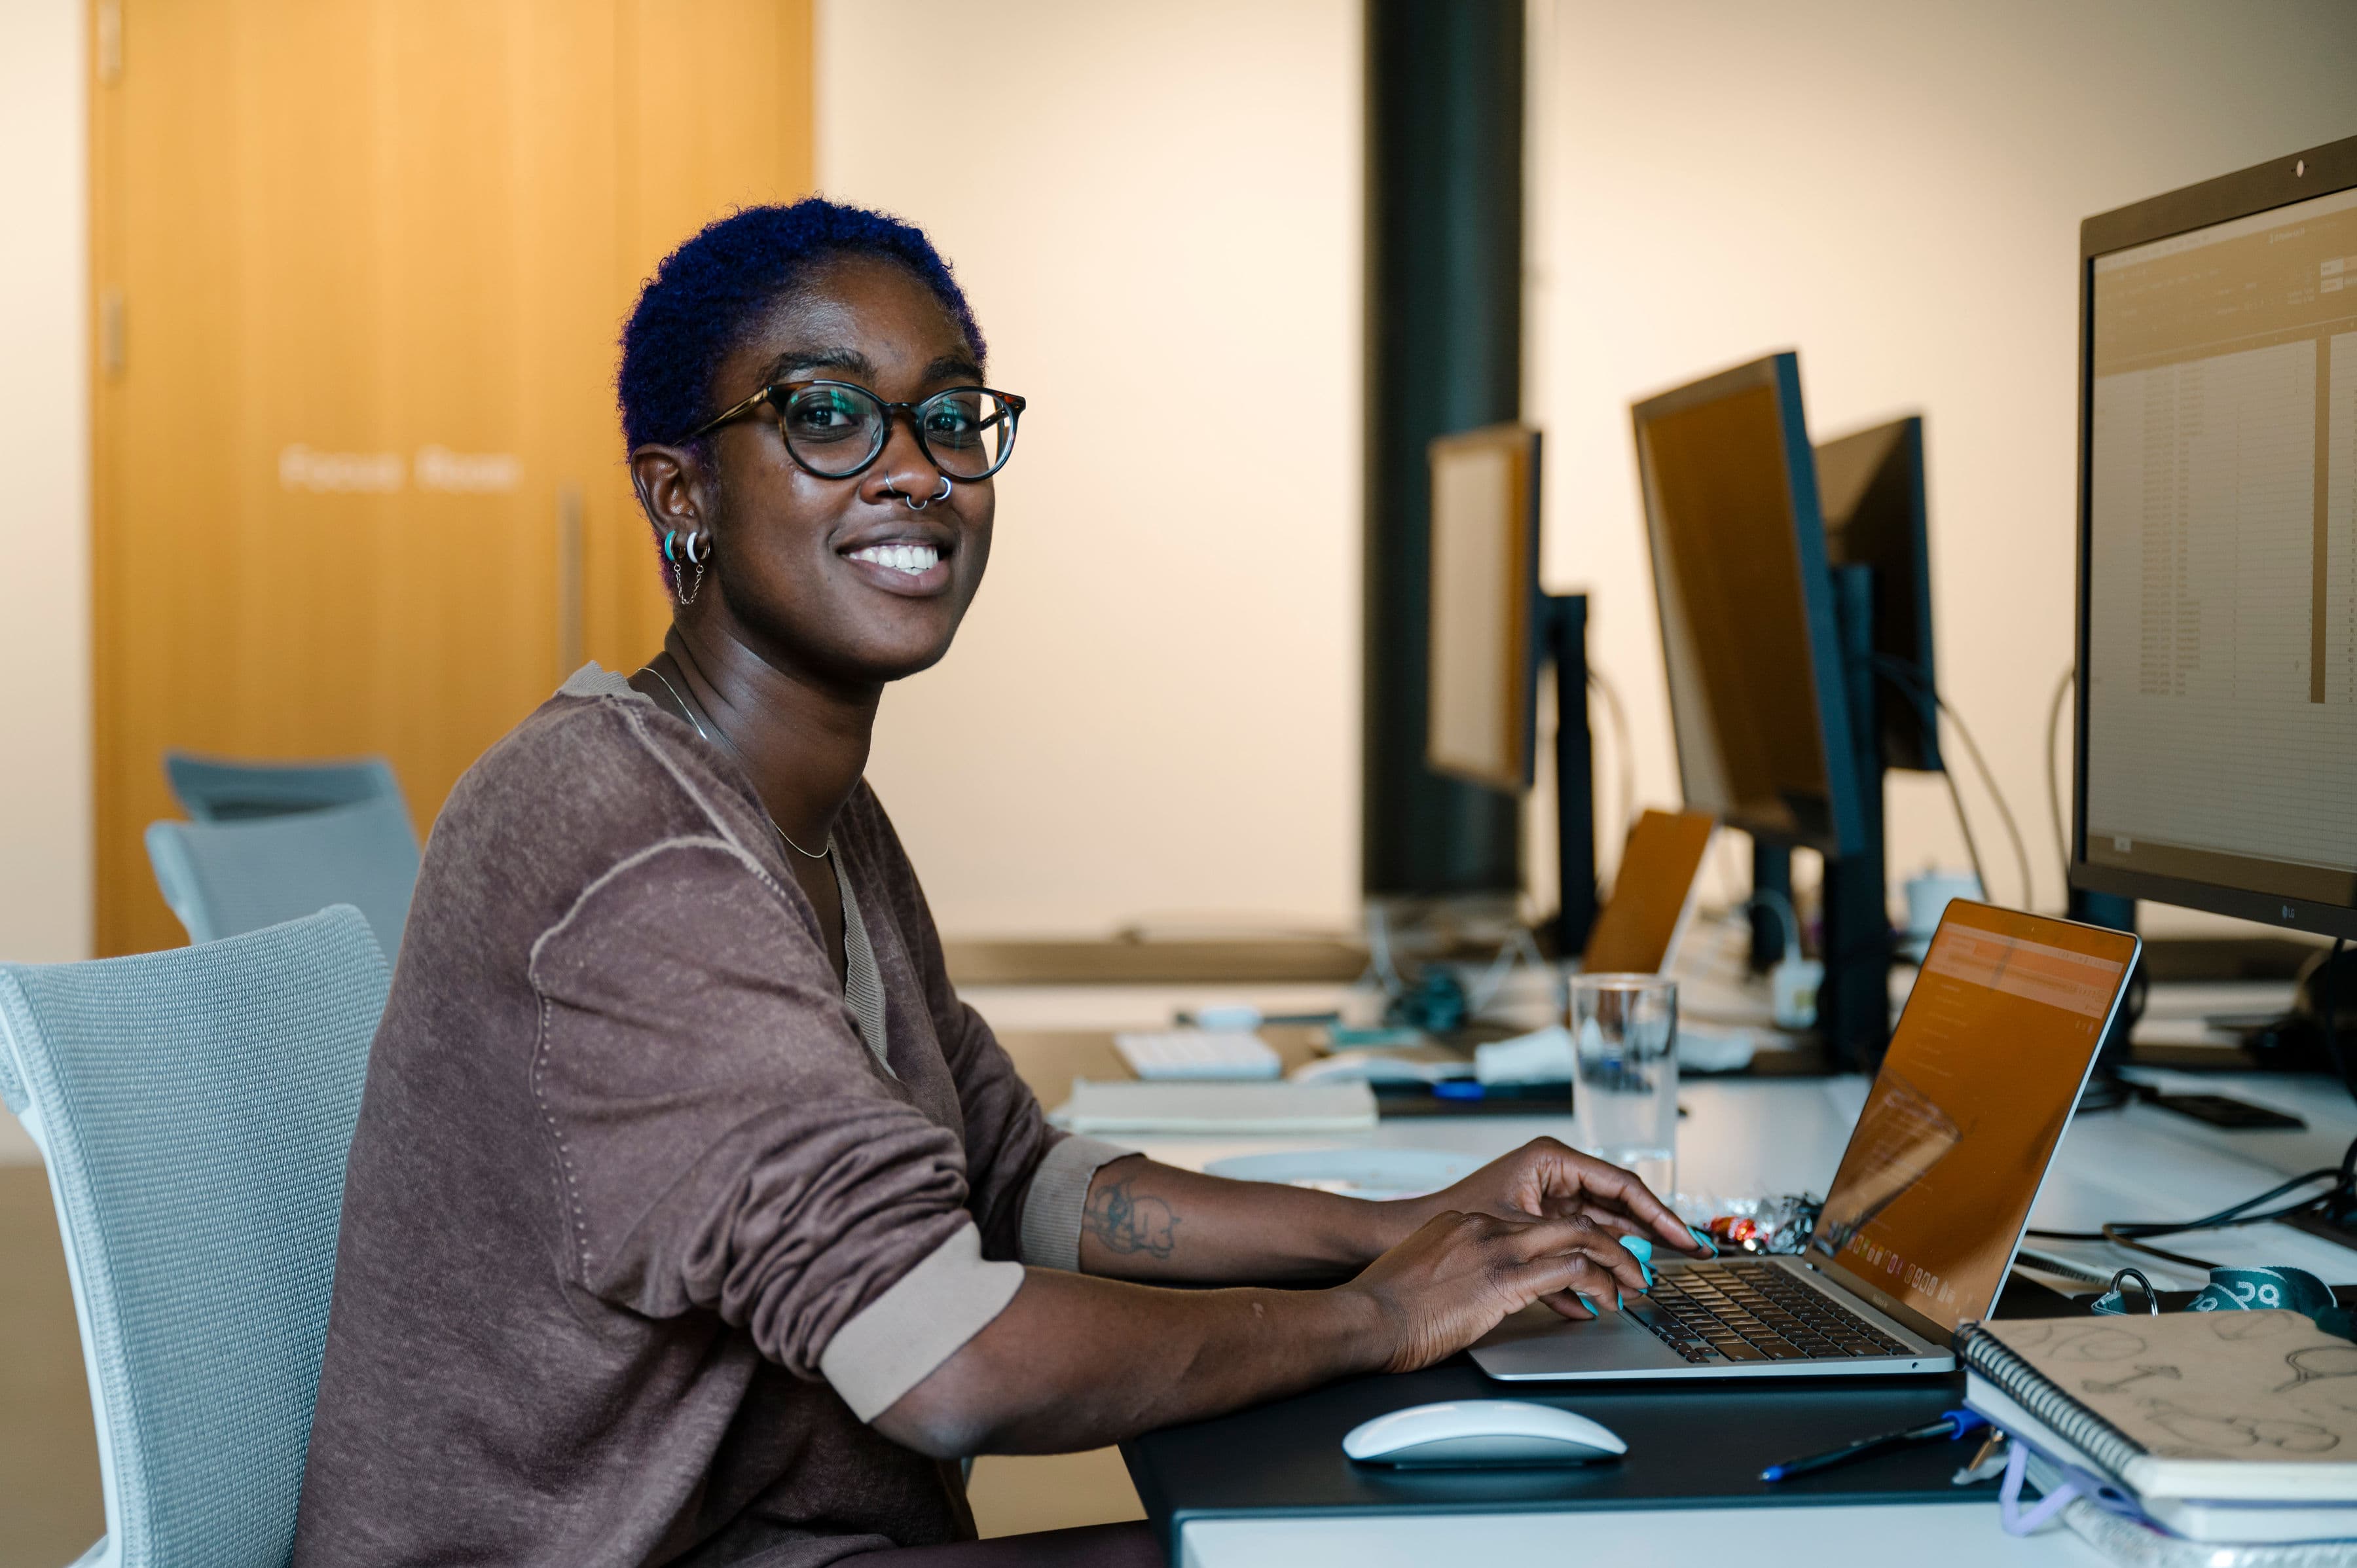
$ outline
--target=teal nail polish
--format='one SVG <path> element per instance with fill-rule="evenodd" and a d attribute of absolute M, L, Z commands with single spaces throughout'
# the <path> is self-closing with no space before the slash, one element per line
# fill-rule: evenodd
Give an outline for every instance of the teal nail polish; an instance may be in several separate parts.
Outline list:
<path fill-rule="evenodd" d="M 1688 1224 L 1687 1228 L 1696 1242 L 1706 1248 L 1708 1256 L 1715 1257 L 1719 1256 L 1719 1250 L 1715 1240 L 1708 1232 L 1699 1228 Z"/>
<path fill-rule="evenodd" d="M 1652 1243 L 1648 1238 L 1625 1235 L 1619 1238 L 1620 1244 L 1635 1257 L 1641 1264 L 1648 1263 L 1652 1254 Z"/>
<path fill-rule="evenodd" d="M 1600 1317 L 1600 1314 L 1594 1304 L 1585 1295 L 1575 1293 L 1576 1299 L 1590 1312 L 1591 1316 Z"/>

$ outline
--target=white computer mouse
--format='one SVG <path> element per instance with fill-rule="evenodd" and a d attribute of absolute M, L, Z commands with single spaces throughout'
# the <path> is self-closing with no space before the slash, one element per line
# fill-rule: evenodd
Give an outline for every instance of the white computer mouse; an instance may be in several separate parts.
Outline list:
<path fill-rule="evenodd" d="M 1356 1462 L 1403 1466 L 1523 1466 L 1571 1465 L 1617 1457 L 1627 1453 L 1626 1443 L 1608 1428 L 1575 1412 L 1527 1401 L 1480 1400 L 1430 1403 L 1399 1410 L 1361 1423 L 1348 1434 L 1342 1442 L 1346 1455 Z"/>

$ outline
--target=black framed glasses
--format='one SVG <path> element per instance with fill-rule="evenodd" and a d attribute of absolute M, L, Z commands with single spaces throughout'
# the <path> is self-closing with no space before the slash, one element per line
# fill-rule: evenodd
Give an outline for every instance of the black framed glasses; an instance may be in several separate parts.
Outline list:
<path fill-rule="evenodd" d="M 684 439 L 692 441 L 765 403 L 772 412 L 791 457 L 807 472 L 823 478 L 847 478 L 861 473 L 877 460 L 888 442 L 895 415 L 906 412 L 922 450 L 935 467 L 953 480 L 971 482 L 988 478 L 1003 467 L 1011 453 L 1025 398 L 984 387 L 953 387 L 912 403 L 888 402 L 854 382 L 820 379 L 772 383 L 697 427 Z"/>

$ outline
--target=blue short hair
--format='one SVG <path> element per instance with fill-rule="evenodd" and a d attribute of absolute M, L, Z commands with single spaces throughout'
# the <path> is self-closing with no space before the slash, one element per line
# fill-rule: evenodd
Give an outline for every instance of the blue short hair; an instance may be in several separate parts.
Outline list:
<path fill-rule="evenodd" d="M 622 334 L 618 398 L 626 447 L 679 440 L 720 409 L 713 403 L 717 368 L 766 311 L 819 264 L 847 255 L 888 258 L 909 267 L 940 301 L 964 336 L 979 365 L 985 348 L 973 312 L 948 263 L 920 229 L 888 214 L 813 197 L 791 204 L 746 207 L 709 224 L 667 256 L 642 289 Z"/>

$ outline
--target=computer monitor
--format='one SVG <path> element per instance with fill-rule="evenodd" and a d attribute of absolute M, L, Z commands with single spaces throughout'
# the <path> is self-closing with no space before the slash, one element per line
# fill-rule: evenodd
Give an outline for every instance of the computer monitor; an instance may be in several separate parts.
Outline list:
<path fill-rule="evenodd" d="M 1557 718 L 1555 747 L 1559 908 L 1551 930 L 1558 953 L 1577 953 L 1587 940 L 1598 910 L 1591 736 L 1587 711 L 1586 596 L 1545 595 L 1538 582 L 1541 440 L 1539 431 L 1521 424 L 1501 424 L 1437 437 L 1428 444 L 1431 497 L 1426 766 L 1436 771 L 1512 794 L 1526 792 L 1534 783 L 1539 666 L 1544 658 L 1555 665 Z"/>
<path fill-rule="evenodd" d="M 1925 771 L 1943 770 L 1937 720 L 1932 695 L 1937 689 L 1934 663 L 1922 417 L 1910 415 L 1821 443 L 1813 450 L 1829 557 L 1834 565 L 1861 564 L 1873 569 L 1873 649 L 1888 679 L 1878 709 L 1878 743 L 1885 768 Z"/>
<path fill-rule="evenodd" d="M 1686 803 L 1765 841 L 1839 854 L 1863 850 L 1867 838 L 1824 529 L 1794 352 L 1763 358 L 1634 403 L 1632 413 L 1681 779 Z"/>
<path fill-rule="evenodd" d="M 1794 353 L 1784 351 L 1636 403 L 1632 412 L 1677 753 L 1685 801 L 1752 835 L 1755 889 L 1792 893 L 1791 850 L 1806 846 L 1824 854 L 1818 1030 L 1837 1063 L 1871 1068 L 1889 1039 L 1888 970 L 1892 957 L 1885 864 L 1875 625 L 1876 568 L 1831 559 Z M 1774 914 L 1755 908 L 1752 965 L 1764 969 L 1781 954 Z"/>
<path fill-rule="evenodd" d="M 2357 137 L 2088 219 L 2082 227 L 2077 763 L 2071 880 L 2083 888 L 2185 906 L 2337 937 L 2357 936 Z"/>
<path fill-rule="evenodd" d="M 1540 594 L 1538 584 L 1539 432 L 1508 424 L 1440 437 L 1428 444 L 1432 500 L 1426 761 L 1433 770 L 1509 792 L 1529 789 L 1534 772 Z"/>

